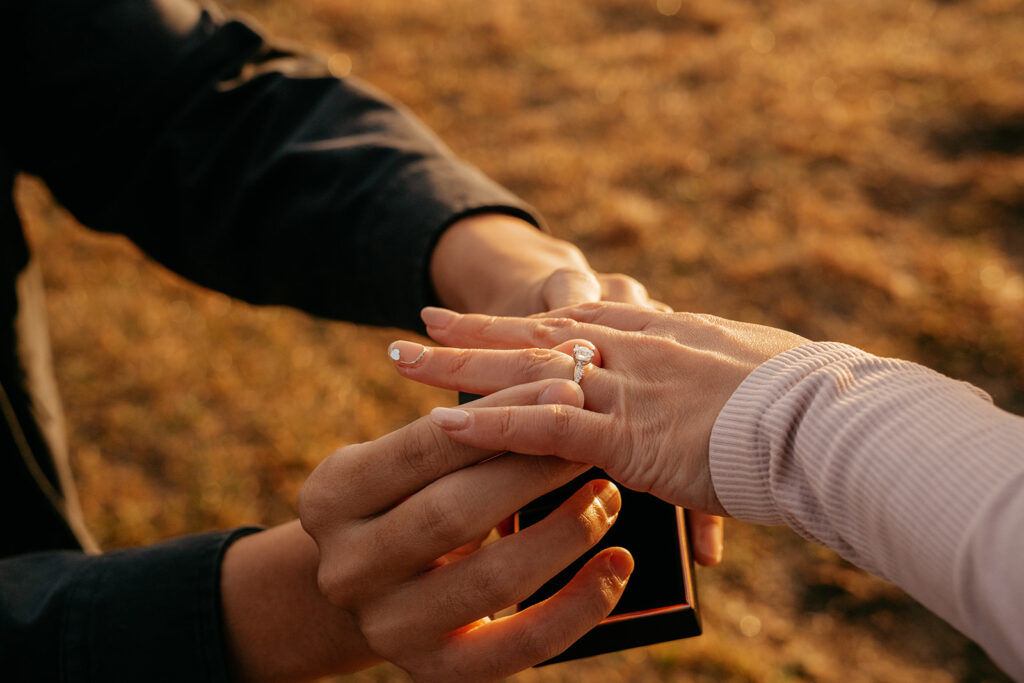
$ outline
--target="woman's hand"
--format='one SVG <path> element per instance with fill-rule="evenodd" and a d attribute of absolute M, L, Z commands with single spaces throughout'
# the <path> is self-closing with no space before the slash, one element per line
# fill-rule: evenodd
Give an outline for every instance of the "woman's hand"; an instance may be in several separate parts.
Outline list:
<path fill-rule="evenodd" d="M 605 300 L 630 303 L 668 311 L 667 306 L 650 298 L 645 288 L 638 281 L 625 275 L 595 273 L 578 247 L 543 232 L 525 221 L 504 214 L 478 214 L 459 220 L 443 233 L 432 255 L 430 273 L 438 297 L 449 308 L 461 311 L 502 315 L 529 315 L 565 306 Z"/>
<path fill-rule="evenodd" d="M 641 283 L 626 275 L 597 273 L 593 270 L 580 250 L 568 242 L 554 238 L 522 220 L 502 214 L 479 214 L 462 219 L 446 229 L 433 253 L 430 268 L 431 278 L 440 300 L 452 310 L 508 316 L 526 316 L 558 308 L 590 302 L 606 301 L 628 303 L 663 312 L 671 311 L 668 306 L 651 298 Z M 690 517 L 697 559 L 701 564 L 712 565 L 720 561 L 723 542 L 722 519 L 696 512 Z"/>
<path fill-rule="evenodd" d="M 395 364 L 403 376 L 433 385 L 484 395 L 513 384 L 553 377 L 571 377 L 574 362 L 566 355 L 579 340 L 589 341 L 598 351 L 593 364 L 585 369 L 576 405 L 528 405 L 517 407 L 466 407 L 435 410 L 433 417 L 450 437 L 468 445 L 533 454 L 554 454 L 565 459 L 601 467 L 622 484 L 687 508 L 713 514 L 725 514 L 713 488 L 708 465 L 709 438 L 718 414 L 740 383 L 762 362 L 807 340 L 788 332 L 704 315 L 663 313 L 619 304 L 587 304 L 553 312 L 551 317 L 526 319 L 457 314 L 443 309 L 425 309 L 423 315 L 430 337 L 452 348 L 429 348 L 415 364 Z"/>
<path fill-rule="evenodd" d="M 372 442 L 345 447 L 324 461 L 303 485 L 298 504 L 303 526 L 320 548 L 319 587 L 330 602 L 353 615 L 371 651 L 405 669 L 417 680 L 486 680 L 502 678 L 558 654 L 604 618 L 618 601 L 632 567 L 632 557 L 622 548 L 606 549 L 591 559 L 565 588 L 548 600 L 511 616 L 493 619 L 489 616 L 527 597 L 597 542 L 614 521 L 620 505 L 618 490 L 609 482 L 590 482 L 547 518 L 524 531 L 476 548 L 490 530 L 530 500 L 573 479 L 586 468 L 564 460 L 495 452 L 455 443 L 427 417 Z M 559 382 L 544 381 L 508 389 L 471 404 L 482 408 L 576 400 Z"/>

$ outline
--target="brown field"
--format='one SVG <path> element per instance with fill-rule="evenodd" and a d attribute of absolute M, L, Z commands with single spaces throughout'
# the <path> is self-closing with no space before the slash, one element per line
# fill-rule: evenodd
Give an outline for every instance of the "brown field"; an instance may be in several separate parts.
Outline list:
<path fill-rule="evenodd" d="M 1016 0 L 807 2 L 716 0 L 371 0 L 231 0 L 229 8 L 250 13 L 275 35 L 301 41 L 406 102 L 458 152 L 540 208 L 556 233 L 581 245 L 599 270 L 628 272 L 646 282 L 654 295 L 676 307 L 787 327 L 811 338 L 842 340 L 881 354 L 911 358 L 984 387 L 1005 409 L 1024 414 L 1024 5 Z M 383 351 L 400 333 L 316 320 L 290 310 L 254 308 L 192 286 L 150 262 L 124 240 L 87 233 L 52 202 L 39 182 L 25 179 L 17 196 L 47 280 L 57 368 L 68 415 L 74 463 L 90 525 L 107 549 L 242 523 L 276 523 L 294 515 L 293 499 L 306 473 L 339 445 L 383 435 L 453 396 L 400 381 Z M 1003 678 L 982 652 L 897 590 L 786 531 L 729 523 L 725 563 L 699 574 L 706 629 L 704 637 L 522 673 L 515 681 L 660 681 L 664 680 L 979 681 Z M 396 670 L 383 665 L 350 680 L 402 680 Z"/>

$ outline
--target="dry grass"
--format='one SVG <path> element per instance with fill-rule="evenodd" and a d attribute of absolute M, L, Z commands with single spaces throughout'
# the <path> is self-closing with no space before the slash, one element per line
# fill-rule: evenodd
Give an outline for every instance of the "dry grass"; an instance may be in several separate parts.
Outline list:
<path fill-rule="evenodd" d="M 783 326 L 813 338 L 846 340 L 875 352 L 915 359 L 986 388 L 1008 409 L 1024 413 L 1024 54 L 1024 5 L 1016 0 L 759 2 L 732 0 L 505 0 L 501 2 L 373 0 L 234 0 L 229 6 L 252 13 L 274 33 L 303 41 L 405 101 L 464 156 L 541 208 L 556 232 L 584 246 L 597 268 L 633 273 L 672 306 Z M 37 182 L 24 181 L 18 199 L 47 277 L 57 366 L 70 421 L 74 460 L 91 526 L 107 547 L 142 543 L 190 531 L 288 518 L 303 475 L 335 447 L 390 431 L 451 396 L 398 381 L 383 352 L 397 333 L 317 321 L 287 310 L 252 308 L 191 286 L 150 263 L 122 240 L 88 234 L 52 204 Z M 700 573 L 708 633 L 700 638 L 523 673 L 520 681 L 789 680 L 998 680 L 984 655 L 897 591 L 781 530 L 731 525 L 725 566 Z M 382 666 L 354 679 L 391 681 L 397 672 Z"/>

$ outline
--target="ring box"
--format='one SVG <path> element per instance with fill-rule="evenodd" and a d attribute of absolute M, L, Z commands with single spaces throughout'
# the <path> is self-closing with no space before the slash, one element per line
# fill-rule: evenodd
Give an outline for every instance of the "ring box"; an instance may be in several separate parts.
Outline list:
<path fill-rule="evenodd" d="M 611 614 L 560 654 L 537 665 L 542 666 L 652 644 L 697 636 L 702 632 L 686 511 L 651 495 L 631 490 L 616 483 L 622 496 L 622 505 L 614 525 L 595 546 L 547 582 L 518 606 L 520 611 L 551 596 L 567 584 L 585 563 L 605 547 L 624 547 L 631 552 L 636 565 L 623 594 Z M 513 528 L 516 533 L 541 520 L 589 481 L 598 478 L 615 481 L 600 469 L 592 468 L 572 481 L 536 499 L 517 512 L 513 519 Z M 459 403 L 466 403 L 480 396 L 459 392 Z"/>
<path fill-rule="evenodd" d="M 624 592 L 612 613 L 562 653 L 544 662 L 540 666 L 661 642 L 697 636 L 702 632 L 697 600 L 694 570 L 685 511 L 648 494 L 636 492 L 621 486 L 622 506 L 616 522 L 597 545 L 546 583 L 519 606 L 520 611 L 547 598 L 564 586 L 588 560 L 606 547 L 626 547 L 634 557 L 635 567 Z M 535 500 L 520 510 L 514 517 L 514 530 L 519 531 L 541 520 L 588 481 L 596 478 L 611 479 L 605 472 L 594 468 L 571 482 Z"/>

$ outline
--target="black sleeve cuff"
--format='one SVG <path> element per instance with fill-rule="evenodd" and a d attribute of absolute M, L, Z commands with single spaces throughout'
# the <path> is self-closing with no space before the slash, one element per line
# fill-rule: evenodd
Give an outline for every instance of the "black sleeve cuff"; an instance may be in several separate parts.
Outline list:
<path fill-rule="evenodd" d="M 189 536 L 142 548 L 127 549 L 87 558 L 69 591 L 62 629 L 63 681 L 228 681 L 220 601 L 220 567 L 224 552 L 233 541 L 259 529 L 245 528 L 232 531 Z"/>

